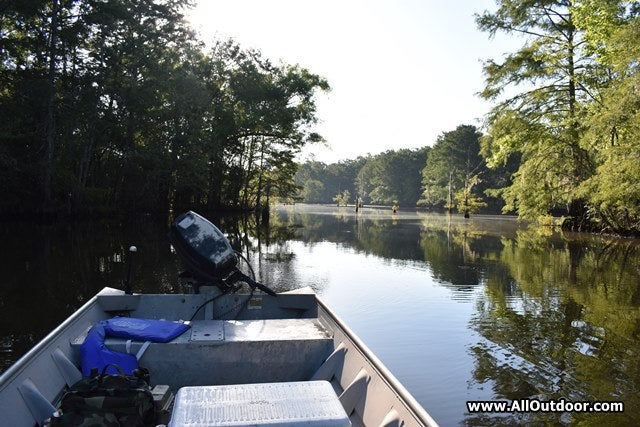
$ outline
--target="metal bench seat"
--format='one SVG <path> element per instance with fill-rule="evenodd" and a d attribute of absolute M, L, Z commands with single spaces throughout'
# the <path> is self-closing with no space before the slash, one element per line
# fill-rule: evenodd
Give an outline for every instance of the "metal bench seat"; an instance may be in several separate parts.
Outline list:
<path fill-rule="evenodd" d="M 167 384 L 174 390 L 185 386 L 219 384 L 256 383 L 279 381 L 304 381 L 309 379 L 333 350 L 333 339 L 317 319 L 268 319 L 264 320 L 205 320 L 193 321 L 191 329 L 168 343 L 151 343 L 140 360 L 140 365 L 150 369 L 152 384 Z M 114 351 L 136 353 L 144 343 L 140 342 L 129 342 L 125 339 L 106 337 L 105 344 Z M 76 338 L 71 344 L 78 352 L 86 334 Z M 189 369 L 183 369 L 185 363 L 191 364 Z"/>

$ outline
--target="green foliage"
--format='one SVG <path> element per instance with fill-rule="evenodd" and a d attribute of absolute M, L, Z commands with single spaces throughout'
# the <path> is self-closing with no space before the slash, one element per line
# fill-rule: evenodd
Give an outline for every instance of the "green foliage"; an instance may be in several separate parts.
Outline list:
<path fill-rule="evenodd" d="M 336 194 L 341 195 L 344 190 L 348 190 L 350 194 L 358 194 L 355 184 L 357 173 L 366 160 L 362 157 L 355 160 L 349 160 L 331 164 L 328 165 L 322 162 L 314 161 L 308 161 L 300 165 L 295 177 L 295 181 L 302 189 L 307 188 L 307 182 L 312 181 L 316 181 L 322 183 L 323 187 L 321 194 L 316 194 L 316 198 L 306 198 L 304 191 L 302 195 L 305 202 L 314 203 L 331 203 Z M 320 188 L 312 183 L 311 185 Z"/>
<path fill-rule="evenodd" d="M 420 172 L 427 158 L 428 147 L 416 150 L 403 149 L 395 151 L 390 150 L 375 156 L 368 158 L 358 173 L 356 180 L 358 193 L 365 203 L 388 205 L 394 203 L 398 203 L 404 206 L 416 206 L 420 193 Z"/>
<path fill-rule="evenodd" d="M 579 28 L 584 31 L 584 38 L 588 51 L 592 54 L 596 56 L 601 63 L 610 63 L 616 60 L 611 54 L 611 46 L 610 42 L 612 34 L 615 33 L 623 22 L 622 18 L 625 14 L 626 7 L 630 2 L 622 2 L 618 0 L 581 0 L 572 4 L 571 8 L 575 25 Z"/>
<path fill-rule="evenodd" d="M 640 145 L 640 96 L 637 89 L 640 81 L 637 59 L 640 55 L 640 8 L 639 3 L 615 0 L 581 0 L 570 3 L 546 0 L 542 1 L 500 1 L 496 13 L 485 13 L 476 17 L 479 27 L 492 35 L 499 31 L 524 34 L 524 45 L 520 50 L 507 56 L 501 64 L 489 60 L 485 65 L 486 86 L 481 96 L 498 102 L 488 117 L 489 131 L 482 141 L 482 152 L 490 166 L 495 168 L 518 157 L 521 163 L 510 185 L 495 189 L 506 201 L 504 209 L 516 211 L 521 217 L 534 220 L 551 213 L 567 215 L 566 226 L 581 230 L 589 229 L 618 233 L 640 233 L 640 198 L 638 156 Z M 503 97 L 504 89 L 518 85 L 517 93 L 509 97 Z"/>
<path fill-rule="evenodd" d="M 582 183 L 578 191 L 579 196 L 587 200 L 588 215 L 593 227 L 599 230 L 624 234 L 629 233 L 640 234 L 640 164 L 639 160 L 640 146 L 640 94 L 638 90 L 640 83 L 640 72 L 637 61 L 640 54 L 640 19 L 636 13 L 629 17 L 622 7 L 625 3 L 620 2 L 617 9 L 619 14 L 614 19 L 610 17 L 604 24 L 587 20 L 584 24 L 588 32 L 598 34 L 599 60 L 609 65 L 612 78 L 601 92 L 601 100 L 590 105 L 586 123 L 585 144 L 594 154 L 597 165 L 594 175 Z M 613 6 L 610 2 L 602 5 L 587 3 L 593 7 L 606 7 L 610 10 Z"/>
<path fill-rule="evenodd" d="M 320 181 L 315 179 L 310 179 L 305 182 L 302 191 L 302 196 L 305 201 L 311 203 L 321 203 L 326 200 L 323 200 L 323 195 L 325 188 L 324 184 Z"/>
<path fill-rule="evenodd" d="M 348 205 L 350 197 L 350 193 L 349 190 L 345 190 L 340 194 L 338 194 L 333 197 L 333 201 L 337 203 L 337 206 L 343 205 L 346 206 Z"/>
<path fill-rule="evenodd" d="M 590 218 L 598 229 L 608 232 L 621 233 L 640 233 L 640 153 L 638 139 L 640 132 L 636 129 L 632 141 L 625 138 L 612 146 L 599 150 L 598 157 L 601 163 L 598 167 L 594 176 L 582 183 L 579 194 L 588 199 Z M 640 118 L 637 112 L 635 116 L 636 127 L 640 122 Z"/>
<path fill-rule="evenodd" d="M 405 206 L 415 206 L 420 195 L 420 172 L 425 162 L 429 149 L 426 147 L 418 150 L 403 149 L 395 151 L 391 150 L 372 156 L 362 157 L 329 165 L 320 162 L 310 161 L 301 165 L 296 177 L 296 181 L 303 189 L 302 196 L 306 202 L 315 203 L 330 203 L 336 194 L 340 195 L 344 189 L 355 195 L 364 204 L 390 204 L 396 201 Z M 318 184 L 322 183 L 322 190 Z"/>
<path fill-rule="evenodd" d="M 453 208 L 455 204 L 454 195 L 460 196 L 462 201 L 466 201 L 463 208 L 458 202 L 460 212 L 476 212 L 481 207 L 486 206 L 480 195 L 487 187 L 479 184 L 474 192 L 472 188 L 483 181 L 479 178 L 487 174 L 488 170 L 484 160 L 480 154 L 480 132 L 472 125 L 460 125 L 454 130 L 441 134 L 430 152 L 422 172 L 422 179 L 423 191 L 421 203 L 438 208 Z"/>
<path fill-rule="evenodd" d="M 463 214 L 467 219 L 470 214 L 478 213 L 483 208 L 487 206 L 487 204 L 484 200 L 473 193 L 473 187 L 481 182 L 477 174 L 468 179 L 466 185 L 455 193 L 454 198 L 457 206 L 458 212 Z"/>
<path fill-rule="evenodd" d="M 330 89 L 324 79 L 298 66 L 272 64 L 257 51 L 243 49 L 233 41 L 219 42 L 207 53 L 184 22 L 183 10 L 191 3 L 187 0 L 161 0 L 150 2 L 123 0 L 100 2 L 89 0 L 10 2 L 1 9 L 0 112 L 6 120 L 0 131 L 0 176 L 7 185 L 6 196 L 0 203 L 0 211 L 39 211 L 50 202 L 57 211 L 125 210 L 167 213 L 171 208 L 232 206 L 247 209 L 273 194 L 294 193 L 295 156 L 305 144 L 323 139 L 311 130 L 315 122 L 315 92 Z"/>

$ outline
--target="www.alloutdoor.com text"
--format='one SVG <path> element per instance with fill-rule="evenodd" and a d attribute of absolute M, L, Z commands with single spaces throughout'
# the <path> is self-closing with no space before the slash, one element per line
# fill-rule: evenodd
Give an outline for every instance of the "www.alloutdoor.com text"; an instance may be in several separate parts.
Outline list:
<path fill-rule="evenodd" d="M 619 401 L 613 401 L 609 402 L 605 401 L 589 402 L 590 401 L 574 402 L 563 399 L 546 401 L 542 401 L 537 399 L 519 399 L 512 401 L 466 401 L 467 408 L 470 413 L 485 413 L 548 412 L 608 412 L 615 413 L 624 412 L 624 403 Z"/>

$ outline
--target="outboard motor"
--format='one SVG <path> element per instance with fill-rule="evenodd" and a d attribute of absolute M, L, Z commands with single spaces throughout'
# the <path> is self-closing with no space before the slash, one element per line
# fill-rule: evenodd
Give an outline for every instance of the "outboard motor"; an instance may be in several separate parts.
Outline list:
<path fill-rule="evenodd" d="M 209 284 L 217 286 L 224 291 L 232 290 L 237 282 L 247 283 L 250 287 L 259 289 L 272 296 L 276 296 L 275 292 L 242 273 L 237 267 L 238 261 L 236 253 L 225 236 L 216 226 L 206 219 L 193 211 L 188 211 L 175 219 L 170 228 L 169 237 L 171 243 L 184 264 L 186 271 L 181 274 L 182 277 L 190 277 L 202 284 Z"/>

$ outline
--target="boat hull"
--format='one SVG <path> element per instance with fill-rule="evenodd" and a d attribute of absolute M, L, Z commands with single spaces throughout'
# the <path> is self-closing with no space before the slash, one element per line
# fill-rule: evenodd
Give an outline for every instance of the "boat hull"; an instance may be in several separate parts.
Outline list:
<path fill-rule="evenodd" d="M 183 387 L 276 383 L 294 383 L 308 381 L 329 381 L 352 425 L 379 426 L 429 426 L 437 424 L 422 407 L 355 334 L 309 288 L 280 294 L 276 297 L 265 295 L 219 295 L 217 288 L 203 289 L 200 294 L 180 294 L 126 295 L 118 290 L 105 288 L 47 336 L 0 377 L 0 410 L 8 426 L 31 426 L 42 422 L 52 407 L 57 405 L 67 386 L 78 379 L 77 369 L 80 365 L 80 347 L 91 326 L 97 322 L 119 315 L 150 319 L 191 320 L 191 330 L 168 343 L 150 343 L 139 363 L 150 370 L 152 385 L 167 385 L 175 393 Z M 136 352 L 144 344 L 136 341 L 128 346 L 125 339 L 109 338 L 104 343 L 113 350 Z"/>

